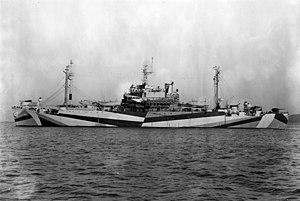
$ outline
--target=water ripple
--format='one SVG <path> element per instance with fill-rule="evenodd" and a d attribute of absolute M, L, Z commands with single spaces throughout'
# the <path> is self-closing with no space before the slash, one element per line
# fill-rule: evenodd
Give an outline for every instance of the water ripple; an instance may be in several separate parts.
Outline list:
<path fill-rule="evenodd" d="M 2 123 L 0 129 L 0 200 L 7 200 L 172 200 L 299 200 L 300 190 L 300 153 L 299 149 L 300 135 L 300 129 L 285 130 L 213 129 L 138 129 L 128 128 L 122 129 L 108 128 L 21 128 L 9 123 Z"/>

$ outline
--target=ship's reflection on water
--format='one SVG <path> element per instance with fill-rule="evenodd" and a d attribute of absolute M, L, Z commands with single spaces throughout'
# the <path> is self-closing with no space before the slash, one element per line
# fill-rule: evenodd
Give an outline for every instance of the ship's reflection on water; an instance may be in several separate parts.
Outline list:
<path fill-rule="evenodd" d="M 296 199 L 300 191 L 300 153 L 299 149 L 300 135 L 300 129 L 296 128 L 289 130 L 213 129 L 147 129 L 85 128 L 21 128 L 9 123 L 1 123 L 0 145 L 1 155 L 0 160 L 1 190 L 0 199 L 41 200 L 53 199 L 66 200 L 88 200 L 92 199 L 99 200 L 204 200 L 210 199 L 219 200 L 247 200 L 251 199 L 270 200 Z"/>

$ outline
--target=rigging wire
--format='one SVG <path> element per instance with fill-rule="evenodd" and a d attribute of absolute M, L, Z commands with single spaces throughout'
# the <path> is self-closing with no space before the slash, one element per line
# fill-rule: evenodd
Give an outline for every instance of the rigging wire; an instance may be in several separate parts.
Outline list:
<path fill-rule="evenodd" d="M 64 89 L 61 89 L 59 90 L 45 101 L 41 104 L 45 105 L 43 104 L 50 102 L 54 99 L 59 95 L 62 94 L 63 90 Z"/>
<path fill-rule="evenodd" d="M 75 90 L 76 91 L 80 94 L 83 95 L 83 96 L 88 98 L 95 102 L 97 102 L 97 100 L 95 100 L 95 99 L 91 97 L 86 94 L 81 90 L 73 84 L 73 87 Z"/>
<path fill-rule="evenodd" d="M 52 101 L 53 99 L 52 97 L 56 95 L 56 92 L 57 94 L 60 89 L 61 91 L 62 85 L 61 87 L 62 83 L 63 79 L 64 81 L 64 76 L 63 76 L 58 83 L 58 85 L 56 85 L 56 86 L 49 94 L 51 95 L 48 97 L 43 101 L 42 102 L 41 104 L 46 104 L 44 103 L 49 102 L 50 98 Z"/>
<path fill-rule="evenodd" d="M 226 81 L 222 75 L 220 75 L 220 81 L 221 81 L 223 85 L 220 85 L 225 87 L 220 87 L 220 92 L 221 90 L 222 95 L 226 101 L 225 104 L 230 104 L 231 100 L 234 98 L 236 98 L 232 92 L 232 88 L 230 86 Z M 227 88 L 228 89 L 226 93 L 229 95 L 227 96 L 224 95 L 225 91 L 224 93 L 224 88 Z"/>
<path fill-rule="evenodd" d="M 220 75 L 221 80 L 224 84 L 224 86 L 225 84 L 228 89 L 229 87 L 229 91 L 232 92 L 232 88 L 230 86 L 226 81 L 222 75 Z"/>
<path fill-rule="evenodd" d="M 222 79 L 220 79 L 223 84 L 225 88 L 228 88 L 228 90 L 231 96 L 232 95 L 233 97 L 232 89 L 228 83 L 226 81 L 222 75 L 219 77 Z"/>
<path fill-rule="evenodd" d="M 54 89 L 53 87 L 53 90 L 49 93 L 51 97 L 56 90 L 57 92 L 58 86 L 60 88 L 63 83 L 62 82 L 65 78 L 63 75 L 62 77 L 58 83 Z M 49 97 L 48 96 L 48 98 L 49 98 Z"/>
<path fill-rule="evenodd" d="M 58 89 L 53 93 L 53 94 L 44 101 L 43 100 L 42 105 L 51 101 L 54 99 L 63 92 L 63 87 L 62 87 Z"/>

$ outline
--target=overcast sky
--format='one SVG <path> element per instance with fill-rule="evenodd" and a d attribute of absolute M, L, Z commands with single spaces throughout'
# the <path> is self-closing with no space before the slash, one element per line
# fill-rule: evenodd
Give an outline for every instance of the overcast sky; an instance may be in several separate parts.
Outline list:
<path fill-rule="evenodd" d="M 19 100 L 26 99 L 37 100 L 41 95 L 45 101 L 57 87 L 62 87 L 63 69 L 73 59 L 74 83 L 74 95 L 77 100 L 87 99 L 102 100 L 120 100 L 125 90 L 132 84 L 140 84 L 142 76 L 141 71 L 143 62 L 154 57 L 154 74 L 149 77 L 150 83 L 155 86 L 174 81 L 175 87 L 179 89 L 181 101 L 198 100 L 204 98 L 213 99 L 213 66 L 220 66 L 222 78 L 220 95 L 232 102 L 243 102 L 247 100 L 254 105 L 261 105 L 265 111 L 275 107 L 286 108 L 291 114 L 300 113 L 300 26 L 300 1 L 294 0 L 171 0 L 101 0 L 97 1 L 51 0 L 32 0 L 22 1 L 0 0 L 1 39 L 0 54 L 0 120 L 12 120 L 10 106 L 19 104 Z M 63 96 L 53 100 L 54 104 L 63 103 Z"/>

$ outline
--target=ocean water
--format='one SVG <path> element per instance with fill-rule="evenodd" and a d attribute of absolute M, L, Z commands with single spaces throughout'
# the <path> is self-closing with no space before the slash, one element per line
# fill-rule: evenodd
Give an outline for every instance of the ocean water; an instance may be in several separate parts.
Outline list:
<path fill-rule="evenodd" d="M 78 128 L 70 127 L 57 128 L 15 127 L 13 123 L 0 123 L 0 200 L 300 200 L 300 127 L 296 127 L 286 130 L 218 129 L 147 129 L 125 128 L 90 128 L 82 127 Z"/>

